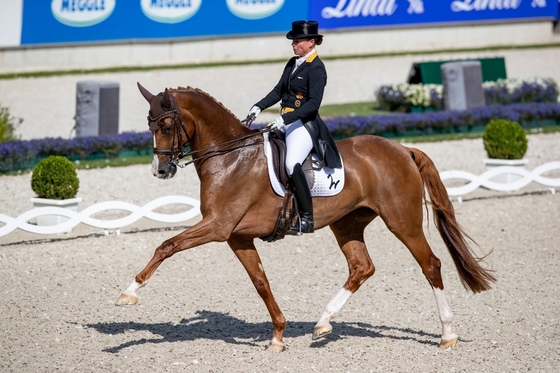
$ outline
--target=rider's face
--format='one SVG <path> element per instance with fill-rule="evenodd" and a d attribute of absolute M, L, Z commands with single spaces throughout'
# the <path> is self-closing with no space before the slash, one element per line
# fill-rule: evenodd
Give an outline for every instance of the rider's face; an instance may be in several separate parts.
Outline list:
<path fill-rule="evenodd" d="M 295 55 L 297 55 L 301 57 L 304 56 L 310 52 L 313 48 L 315 43 L 315 39 L 293 39 L 291 44 Z"/>

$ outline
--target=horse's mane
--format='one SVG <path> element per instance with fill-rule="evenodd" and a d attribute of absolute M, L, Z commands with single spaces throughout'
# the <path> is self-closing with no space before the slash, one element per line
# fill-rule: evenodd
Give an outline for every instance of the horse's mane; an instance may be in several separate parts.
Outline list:
<path fill-rule="evenodd" d="M 189 86 L 185 87 L 179 86 L 175 89 L 171 88 L 170 90 L 171 92 L 178 91 L 192 91 L 196 93 L 201 94 L 207 97 L 215 102 L 219 105 L 227 112 L 231 115 L 238 120 L 239 120 L 236 115 L 232 112 L 219 101 L 211 95 L 208 93 L 198 88 L 193 87 Z"/>

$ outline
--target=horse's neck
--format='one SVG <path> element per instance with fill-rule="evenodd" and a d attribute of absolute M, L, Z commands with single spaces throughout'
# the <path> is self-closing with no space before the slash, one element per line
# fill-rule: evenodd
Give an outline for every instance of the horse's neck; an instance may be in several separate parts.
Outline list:
<path fill-rule="evenodd" d="M 210 147 L 218 147 L 222 144 L 234 143 L 237 140 L 242 138 L 251 132 L 250 130 L 239 124 L 237 120 L 229 118 L 217 118 L 199 118 L 196 125 L 195 134 L 192 145 L 193 150 L 199 150 Z"/>
<path fill-rule="evenodd" d="M 180 92 L 186 95 L 178 95 L 187 99 L 181 106 L 182 110 L 187 110 L 195 119 L 195 136 L 192 138 L 191 149 L 196 150 L 218 146 L 223 143 L 234 141 L 250 133 L 250 130 L 242 125 L 235 115 L 212 97 L 204 92 L 197 89 L 189 88 Z"/>

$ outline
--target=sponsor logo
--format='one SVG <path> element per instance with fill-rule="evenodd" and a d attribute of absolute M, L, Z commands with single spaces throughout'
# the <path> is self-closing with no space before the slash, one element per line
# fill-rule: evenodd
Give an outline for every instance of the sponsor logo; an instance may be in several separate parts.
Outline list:
<path fill-rule="evenodd" d="M 111 15 L 115 7 L 116 0 L 52 0 L 51 5 L 51 10 L 54 17 L 60 22 L 66 25 L 76 27 L 84 27 L 93 25 L 102 22 Z"/>
<path fill-rule="evenodd" d="M 227 6 L 231 13 L 240 18 L 255 20 L 253 19 L 260 19 L 268 17 L 272 15 L 282 8 L 285 0 L 226 0 Z"/>
<path fill-rule="evenodd" d="M 410 14 L 420 14 L 424 13 L 424 5 L 422 0 L 408 0 L 409 2 L 409 8 L 407 9 L 407 13 Z"/>
<path fill-rule="evenodd" d="M 144 14 L 149 18 L 154 21 L 162 23 L 179 23 L 191 17 L 198 12 L 202 2 L 202 0 L 141 0 L 141 8 Z"/>
<path fill-rule="evenodd" d="M 453 12 L 470 11 L 499 10 L 508 9 L 517 9 L 521 4 L 522 0 L 494 0 L 490 1 L 486 0 L 485 1 L 477 0 L 461 0 L 457 1 L 453 1 L 451 4 L 451 9 Z"/>
<path fill-rule="evenodd" d="M 335 18 L 342 18 L 346 17 L 351 18 L 360 16 L 364 17 L 373 16 L 391 16 L 396 10 L 398 6 L 395 0 L 339 0 L 336 7 L 326 7 L 322 9 L 321 16 L 326 19 Z"/>

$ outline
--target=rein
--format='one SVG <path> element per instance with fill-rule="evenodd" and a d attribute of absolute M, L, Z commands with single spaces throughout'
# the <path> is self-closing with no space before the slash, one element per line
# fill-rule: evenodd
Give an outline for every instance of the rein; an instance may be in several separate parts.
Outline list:
<path fill-rule="evenodd" d="M 252 137 L 271 131 L 271 127 L 266 127 L 256 132 L 238 138 L 197 150 L 185 152 L 184 148 L 188 145 L 191 140 L 186 128 L 178 114 L 176 109 L 172 109 L 161 114 L 154 118 L 148 115 L 149 129 L 154 134 L 159 129 L 161 120 L 168 118 L 172 118 L 174 123 L 173 130 L 173 139 L 170 149 L 164 149 L 153 146 L 153 153 L 166 155 L 170 157 L 169 162 L 176 166 L 183 168 L 197 161 L 203 160 L 211 157 L 224 154 L 248 145 L 230 147 L 233 145 Z M 194 157 L 190 161 L 183 163 L 179 163 L 179 160 L 188 156 Z M 187 136 L 186 141 L 182 141 L 181 128 Z M 200 153 L 206 153 L 195 159 L 194 156 Z"/>
<path fill-rule="evenodd" d="M 271 131 L 273 129 L 267 128 L 263 128 L 263 129 L 245 136 L 218 144 L 209 147 L 194 151 L 190 151 L 179 157 L 180 159 L 186 156 L 191 156 L 198 153 L 203 152 L 208 152 L 198 158 L 192 158 L 191 160 L 184 163 L 180 163 L 172 161 L 176 166 L 183 168 L 195 162 L 209 158 L 214 156 L 226 154 L 232 151 L 243 147 L 253 145 L 251 144 L 246 144 L 239 146 L 233 147 L 229 147 L 230 145 L 235 144 L 249 138 Z M 222 149 L 210 150 L 214 148 L 221 147 L 224 146 L 226 148 Z"/>

